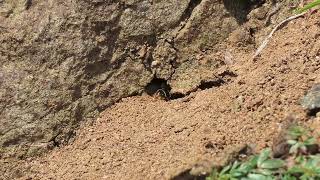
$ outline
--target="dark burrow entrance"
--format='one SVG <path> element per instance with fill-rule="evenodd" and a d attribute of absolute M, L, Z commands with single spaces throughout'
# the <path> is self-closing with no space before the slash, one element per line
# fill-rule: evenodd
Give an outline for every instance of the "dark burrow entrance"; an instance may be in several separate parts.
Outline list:
<path fill-rule="evenodd" d="M 200 90 L 204 90 L 209 89 L 215 87 L 219 87 L 230 82 L 233 78 L 238 76 L 236 74 L 232 72 L 227 71 L 221 74 L 220 75 L 220 76 L 213 80 L 204 80 L 195 88 L 191 91 L 183 94 L 184 93 L 170 93 L 171 89 L 172 89 L 168 83 L 168 81 L 164 79 L 154 77 L 149 84 L 145 87 L 145 91 L 148 95 L 161 98 L 162 99 L 167 101 L 176 99 L 183 98 L 200 89 Z"/>
<path fill-rule="evenodd" d="M 242 24 L 246 22 L 247 20 L 247 16 L 250 12 L 252 10 L 260 6 L 265 3 L 265 0 L 223 0 L 223 3 L 228 12 L 237 20 L 239 24 Z M 273 3 L 273 0 L 272 1 Z"/>
<path fill-rule="evenodd" d="M 167 80 L 154 77 L 151 82 L 145 87 L 145 92 L 149 95 L 153 96 L 157 96 L 165 100 L 170 100 L 171 98 L 170 93 L 171 87 L 168 85 Z"/>

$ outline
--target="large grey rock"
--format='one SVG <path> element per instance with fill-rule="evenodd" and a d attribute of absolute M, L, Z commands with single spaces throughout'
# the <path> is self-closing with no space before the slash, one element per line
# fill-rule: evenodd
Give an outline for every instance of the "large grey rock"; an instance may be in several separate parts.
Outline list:
<path fill-rule="evenodd" d="M 196 55 L 205 51 L 216 52 L 221 50 L 221 45 L 232 31 L 240 27 L 251 7 L 247 4 L 234 5 L 233 1 L 190 0 L 43 0 L 1 0 L 0 5 L 0 148 L 0 154 L 14 155 L 17 153 L 30 155 L 48 147 L 65 143 L 74 136 L 74 131 L 83 120 L 91 121 L 104 109 L 122 98 L 142 93 L 154 77 L 166 79 L 171 87 L 171 93 L 180 93 L 185 94 L 194 90 L 204 81 L 214 81 L 224 69 L 224 64 L 219 57 L 209 58 L 204 62 Z"/>

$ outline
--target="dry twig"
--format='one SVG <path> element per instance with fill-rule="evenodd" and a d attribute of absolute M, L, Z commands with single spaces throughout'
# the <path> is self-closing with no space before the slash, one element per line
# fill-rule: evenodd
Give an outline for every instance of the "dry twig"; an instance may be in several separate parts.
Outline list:
<path fill-rule="evenodd" d="M 298 14 L 290 17 L 284 20 L 277 25 L 265 39 L 256 51 L 253 57 L 253 59 L 256 59 L 258 55 L 259 56 L 262 51 L 266 46 L 273 35 L 283 24 L 287 23 L 292 20 L 302 16 L 306 14 L 306 12 L 305 12 Z"/>

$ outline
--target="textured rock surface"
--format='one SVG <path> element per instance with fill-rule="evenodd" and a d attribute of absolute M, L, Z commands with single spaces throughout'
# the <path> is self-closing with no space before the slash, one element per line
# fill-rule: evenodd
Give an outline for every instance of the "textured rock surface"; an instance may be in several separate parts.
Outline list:
<path fill-rule="evenodd" d="M 309 110 L 311 111 L 315 110 L 319 110 L 320 106 L 320 84 L 318 84 L 309 90 L 309 91 L 302 99 L 301 104 L 304 108 Z"/>
<path fill-rule="evenodd" d="M 142 93 L 146 85 L 155 77 L 167 80 L 171 88 L 171 93 L 185 94 L 195 90 L 203 82 L 212 82 L 219 81 L 225 72 L 224 56 L 218 53 L 226 47 L 222 44 L 230 33 L 238 28 L 245 22 L 247 15 L 254 6 L 249 2 L 236 4 L 229 0 L 222 1 L 204 0 L 126 0 L 50 0 L 46 1 L 38 0 L 1 0 L 0 5 L 0 140 L 1 153 L 5 152 L 13 155 L 17 152 L 31 155 L 49 147 L 65 143 L 74 136 L 74 130 L 79 126 L 80 121 L 94 119 L 99 112 L 122 98 Z"/>

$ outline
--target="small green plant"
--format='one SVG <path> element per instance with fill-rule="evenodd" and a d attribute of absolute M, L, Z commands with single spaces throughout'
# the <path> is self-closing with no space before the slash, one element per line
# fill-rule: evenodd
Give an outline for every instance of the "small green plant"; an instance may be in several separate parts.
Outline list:
<path fill-rule="evenodd" d="M 302 13 L 311 9 L 315 7 L 318 7 L 320 4 L 320 0 L 314 0 L 314 1 L 308 4 L 303 7 L 296 10 L 296 13 Z"/>
<path fill-rule="evenodd" d="M 274 158 L 271 157 L 271 149 L 269 148 L 262 150 L 260 154 L 251 156 L 247 161 L 242 162 L 236 161 L 229 165 L 224 167 L 219 171 L 216 167 L 206 179 L 207 180 L 272 180 L 276 179 L 289 180 L 315 180 L 320 179 L 320 154 L 312 154 L 307 147 L 314 146 L 318 148 L 318 146 L 316 143 L 316 139 L 312 136 L 309 130 L 299 126 L 294 126 L 288 130 L 288 136 L 289 138 L 288 143 L 291 147 L 288 155 L 289 155 L 286 159 Z"/>
<path fill-rule="evenodd" d="M 288 176 L 295 177 L 302 180 L 319 179 L 320 177 L 320 155 L 312 155 L 308 156 L 299 156 L 296 160 L 296 164 L 292 167 L 289 168 L 287 172 L 286 172 Z"/>
<path fill-rule="evenodd" d="M 307 153 L 307 149 L 308 147 L 313 145 L 316 144 L 316 139 L 309 133 L 311 132 L 302 127 L 298 126 L 293 126 L 295 127 L 290 128 L 288 132 L 289 136 L 290 136 L 288 142 L 287 142 L 291 147 L 289 153 L 292 154 L 298 155 L 302 153 L 302 154 L 306 154 Z"/>
<path fill-rule="evenodd" d="M 210 177 L 207 178 L 207 180 L 232 180 L 236 179 L 251 180 L 257 179 L 266 180 L 272 180 L 275 174 L 279 173 L 280 170 L 285 166 L 285 162 L 283 160 L 279 159 L 273 159 L 270 157 L 271 151 L 272 150 L 268 148 L 268 149 L 263 150 L 260 155 L 256 155 L 250 158 L 247 162 L 241 163 L 237 161 L 236 161 L 231 165 L 229 165 L 223 168 L 220 172 L 219 174 L 217 170 L 213 171 Z"/>

